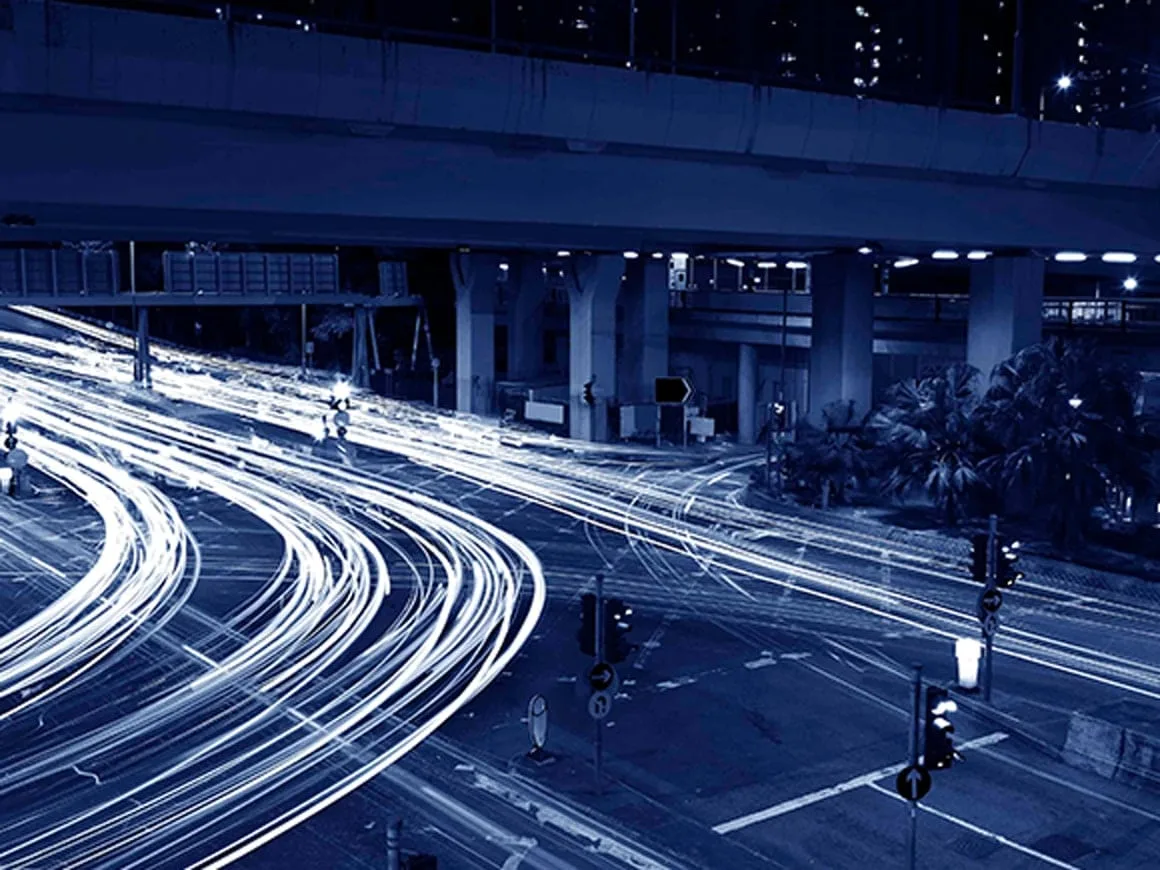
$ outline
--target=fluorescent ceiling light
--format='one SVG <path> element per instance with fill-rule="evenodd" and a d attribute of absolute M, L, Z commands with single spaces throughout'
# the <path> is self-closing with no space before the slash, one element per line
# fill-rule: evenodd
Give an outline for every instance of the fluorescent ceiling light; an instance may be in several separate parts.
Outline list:
<path fill-rule="evenodd" d="M 786 263 L 786 268 L 793 270 L 799 270 L 808 268 L 808 264 L 803 261 L 790 261 Z"/>
<path fill-rule="evenodd" d="M 727 264 L 738 268 L 743 268 L 745 264 L 744 262 L 738 259 L 733 258 L 729 258 L 725 260 Z"/>
<path fill-rule="evenodd" d="M 777 268 L 778 264 L 774 261 L 761 261 L 756 265 L 761 269 L 770 269 Z"/>
<path fill-rule="evenodd" d="M 1133 253 L 1123 252 L 1105 252 L 1102 257 L 1102 261 L 1106 263 L 1125 264 L 1135 263 L 1137 259 L 1137 255 Z"/>
<path fill-rule="evenodd" d="M 661 252 L 655 252 L 651 255 L 653 259 L 662 259 L 665 255 Z"/>
<path fill-rule="evenodd" d="M 566 257 L 570 256 L 570 251 L 564 250 L 559 250 L 556 255 L 558 257 Z"/>
<path fill-rule="evenodd" d="M 636 259 L 639 257 L 639 253 L 635 251 L 624 251 L 623 255 L 625 259 Z"/>
<path fill-rule="evenodd" d="M 1086 254 L 1082 252 L 1070 251 L 1062 251 L 1055 254 L 1054 258 L 1056 262 L 1069 263 L 1084 262 L 1087 258 Z"/>
<path fill-rule="evenodd" d="M 978 250 L 968 252 L 967 256 L 967 260 L 978 261 L 987 259 L 992 253 L 988 251 Z"/>
<path fill-rule="evenodd" d="M 939 260 L 957 260 L 959 257 L 959 252 L 952 250 L 937 250 L 932 253 L 932 259 Z"/>
<path fill-rule="evenodd" d="M 872 253 L 872 249 L 868 246 L 863 246 L 858 249 L 858 253 L 864 255 L 868 255 Z"/>
<path fill-rule="evenodd" d="M 919 263 L 918 258 L 908 257 L 904 257 L 895 261 L 894 266 L 896 268 L 901 269 L 910 267 Z"/>

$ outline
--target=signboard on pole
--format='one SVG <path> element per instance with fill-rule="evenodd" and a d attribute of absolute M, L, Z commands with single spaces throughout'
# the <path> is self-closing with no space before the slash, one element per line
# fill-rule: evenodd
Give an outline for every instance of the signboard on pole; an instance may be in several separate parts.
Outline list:
<path fill-rule="evenodd" d="M 659 377 L 655 379 L 654 394 L 655 403 L 661 405 L 683 405 L 690 399 L 693 393 L 692 387 L 684 377 Z"/>
<path fill-rule="evenodd" d="M 908 765 L 899 772 L 896 778 L 896 789 L 899 795 L 908 801 L 919 801 L 929 793 L 932 782 L 930 774 L 924 767 L 917 765 Z"/>
<path fill-rule="evenodd" d="M 592 667 L 588 674 L 588 679 L 589 685 L 594 692 L 602 692 L 610 690 L 613 687 L 616 680 L 616 671 L 610 664 L 603 662 L 599 662 Z"/>
<path fill-rule="evenodd" d="M 588 706 L 588 712 L 591 718 L 598 721 L 604 719 L 610 714 L 612 706 L 612 694 L 606 691 L 598 691 L 593 693 L 589 699 Z"/>
<path fill-rule="evenodd" d="M 977 614 L 980 622 L 985 622 L 990 615 L 997 614 L 1003 603 L 1003 597 L 1001 591 L 992 587 L 983 590 L 978 599 L 978 609 Z"/>

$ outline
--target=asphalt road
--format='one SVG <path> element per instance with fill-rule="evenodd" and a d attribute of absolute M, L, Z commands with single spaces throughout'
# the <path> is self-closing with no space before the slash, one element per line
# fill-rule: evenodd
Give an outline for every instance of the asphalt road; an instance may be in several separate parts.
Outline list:
<path fill-rule="evenodd" d="M 12 724 L 28 728 L 33 714 L 48 713 L 49 737 L 27 733 L 0 789 L 10 852 L 101 867 L 98 842 L 156 866 L 217 853 L 253 866 L 374 866 L 381 859 L 386 818 L 401 812 L 411 847 L 432 849 L 451 867 L 894 866 L 904 853 L 908 808 L 891 794 L 893 769 L 905 760 L 909 667 L 917 661 L 936 682 L 951 680 L 951 640 L 973 632 L 974 591 L 953 559 L 803 520 L 765 515 L 740 503 L 746 457 L 673 455 L 576 445 L 358 396 L 347 451 L 313 448 L 309 437 L 330 385 L 296 381 L 291 372 L 158 350 L 154 396 L 143 396 L 123 383 L 127 358 L 116 337 L 88 328 L 90 344 L 61 344 L 58 324 L 40 335 L 0 334 L 0 348 L 29 409 L 30 436 L 49 465 L 58 448 L 89 451 L 94 479 L 126 468 L 146 484 L 123 523 L 128 557 L 105 582 L 128 591 L 120 622 L 141 617 L 124 638 L 96 630 L 67 647 L 75 666 L 100 658 L 83 680 L 36 662 L 48 694 Z M 1158 866 L 1160 806 L 1152 796 L 1059 765 L 1027 738 L 961 711 L 958 728 L 966 760 L 936 777 L 919 819 L 922 866 Z M 1145 603 L 1052 588 L 1032 578 L 1009 595 L 999 649 L 997 705 L 1020 716 L 1032 737 L 1057 735 L 1071 712 L 1129 699 L 1151 706 L 1160 695 L 1157 612 Z M 635 607 L 638 650 L 624 665 L 613 715 L 602 724 L 607 785 L 596 792 L 576 632 L 579 594 L 598 570 Z M 63 573 L 9 618 L 12 632 L 96 565 L 92 510 L 66 549 L 46 523 L 42 558 Z M 116 832 L 150 817 L 183 846 L 158 851 L 158 839 L 70 838 L 67 832 L 94 817 Z M 553 765 L 530 765 L 525 710 L 533 692 L 549 699 Z M 209 672 L 222 688 L 209 706 L 178 701 Z M 438 701 L 374 694 L 402 674 Z M 460 629 L 438 624 L 439 604 L 462 584 Z M 270 645 L 250 671 L 221 663 L 255 646 Z M 391 582 L 389 596 L 373 594 L 375 552 Z M 280 829 L 280 818 L 301 822 L 266 844 L 253 834 Z M 18 552 L 3 572 L 37 574 Z M 394 651 L 382 668 L 367 664 L 366 651 Z M 177 558 L 180 540 L 197 551 L 196 567 Z M 542 567 L 540 586 L 515 580 Z M 443 654 L 422 656 L 422 637 Z"/>

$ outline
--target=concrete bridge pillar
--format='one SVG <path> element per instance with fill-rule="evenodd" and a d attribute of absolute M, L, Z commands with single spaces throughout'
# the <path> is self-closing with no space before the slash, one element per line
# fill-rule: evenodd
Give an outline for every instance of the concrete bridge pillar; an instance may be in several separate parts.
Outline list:
<path fill-rule="evenodd" d="M 622 403 L 645 404 L 653 402 L 655 378 L 667 376 L 669 365 L 669 305 L 667 261 L 651 259 L 627 261 L 620 301 L 623 312 L 623 347 L 620 363 L 619 386 L 618 392 Z"/>
<path fill-rule="evenodd" d="M 823 409 L 833 401 L 853 399 L 855 416 L 860 417 L 871 411 L 873 358 L 873 294 L 875 283 L 874 267 L 871 258 L 852 253 L 839 253 L 814 258 L 811 267 L 812 318 L 809 371 L 809 419 L 816 424 L 821 422 Z"/>
<path fill-rule="evenodd" d="M 617 385 L 616 310 L 617 298 L 624 273 L 624 258 L 620 255 L 583 255 L 570 258 L 566 267 L 568 282 L 570 314 L 569 365 L 570 399 L 570 434 L 572 438 L 591 441 L 608 441 L 608 408 L 615 402 Z M 585 400 L 586 385 L 590 385 L 594 401 L 590 403 Z"/>
<path fill-rule="evenodd" d="M 500 259 L 497 255 L 456 253 L 451 255 L 451 270 L 456 292 L 456 382 L 457 410 L 485 415 L 492 410 L 495 375 L 495 298 Z"/>
<path fill-rule="evenodd" d="M 743 343 L 739 345 L 738 370 L 738 443 L 742 445 L 751 445 L 756 443 L 757 351 L 755 345 Z"/>
<path fill-rule="evenodd" d="M 539 376 L 542 372 L 544 361 L 544 335 L 543 308 L 547 293 L 547 284 L 541 258 L 529 255 L 525 255 L 511 261 L 508 276 L 508 287 L 510 294 L 508 308 L 508 356 L 507 377 L 513 380 L 528 380 Z"/>
<path fill-rule="evenodd" d="M 1045 261 L 1039 256 L 1024 255 L 1020 256 L 998 256 L 972 264 L 971 269 L 967 353 L 967 362 L 981 372 L 980 389 L 986 390 L 993 368 L 1020 350 L 1039 342 L 1042 337 L 1042 316 Z"/>

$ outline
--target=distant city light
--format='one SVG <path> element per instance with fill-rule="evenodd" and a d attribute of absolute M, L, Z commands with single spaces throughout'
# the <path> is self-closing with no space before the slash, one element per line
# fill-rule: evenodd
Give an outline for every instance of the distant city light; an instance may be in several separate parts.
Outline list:
<path fill-rule="evenodd" d="M 919 263 L 918 258 L 908 257 L 904 257 L 894 261 L 894 267 L 898 269 L 908 268 Z"/>
<path fill-rule="evenodd" d="M 1062 251 L 1055 254 L 1054 258 L 1056 262 L 1067 263 L 1076 263 L 1086 261 L 1087 257 L 1087 253 L 1072 251 Z"/>
<path fill-rule="evenodd" d="M 1058 89 L 1063 90 L 1067 90 L 1071 88 L 1073 81 L 1071 77 L 1067 75 L 1062 75 L 1057 80 L 1056 84 Z"/>
<path fill-rule="evenodd" d="M 1138 279 L 1134 277 L 1128 277 L 1123 281 L 1122 288 L 1128 291 L 1133 291 L 1137 289 L 1139 285 Z"/>
<path fill-rule="evenodd" d="M 786 263 L 786 268 L 793 270 L 800 270 L 808 268 L 808 263 L 801 261 L 790 261 Z"/>
<path fill-rule="evenodd" d="M 631 260 L 639 258 L 639 253 L 635 251 L 624 251 L 623 254 L 624 258 Z"/>
<path fill-rule="evenodd" d="M 1135 263 L 1137 259 L 1137 255 L 1133 253 L 1123 252 L 1105 252 L 1101 258 L 1103 262 L 1115 264 L 1130 264 Z"/>
<path fill-rule="evenodd" d="M 982 250 L 972 250 L 967 255 L 967 260 L 978 261 L 987 259 L 991 254 L 991 252 Z"/>
<path fill-rule="evenodd" d="M 939 260 L 957 260 L 960 256 L 958 252 L 953 250 L 947 250 L 937 250 L 932 253 L 932 259 Z"/>
<path fill-rule="evenodd" d="M 766 270 L 770 269 L 777 268 L 778 264 L 776 261 L 761 261 L 757 263 L 758 268 Z"/>
<path fill-rule="evenodd" d="M 737 259 L 733 258 L 729 258 L 725 260 L 727 264 L 738 268 L 743 268 L 745 264 L 742 260 Z"/>

